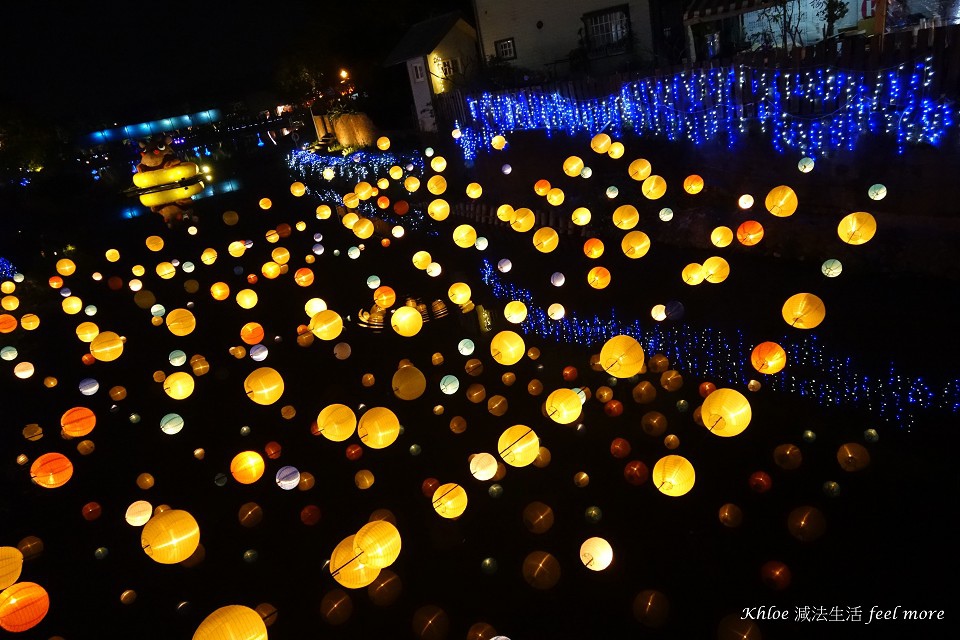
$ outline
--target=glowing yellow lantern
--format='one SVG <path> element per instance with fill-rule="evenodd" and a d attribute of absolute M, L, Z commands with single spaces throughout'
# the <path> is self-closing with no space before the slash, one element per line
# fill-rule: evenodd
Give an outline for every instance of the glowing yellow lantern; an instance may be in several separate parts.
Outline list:
<path fill-rule="evenodd" d="M 651 175 L 652 169 L 651 163 L 648 160 L 640 158 L 631 162 L 628 168 L 628 173 L 631 179 L 638 181 L 644 181 Z"/>
<path fill-rule="evenodd" d="M 331 574 L 338 583 L 347 588 L 356 589 L 368 586 L 377 578 L 381 570 L 380 568 L 360 562 L 359 555 L 355 549 L 355 536 L 351 535 L 340 542 L 332 553 L 329 565 Z"/>
<path fill-rule="evenodd" d="M 294 280 L 299 287 L 307 287 L 313 284 L 315 277 L 314 272 L 308 268 L 304 267 L 297 270 L 294 275 Z"/>
<path fill-rule="evenodd" d="M 565 195 L 563 191 L 559 188 L 553 187 L 548 191 L 546 195 L 546 199 L 549 204 L 553 206 L 558 206 L 563 203 L 565 199 Z"/>
<path fill-rule="evenodd" d="M 764 235 L 764 231 L 763 227 L 759 222 L 752 220 L 747 220 L 739 225 L 736 236 L 739 242 L 745 246 L 753 246 L 759 243 L 762 239 Z"/>
<path fill-rule="evenodd" d="M 120 254 L 118 250 L 114 249 L 110 249 L 105 252 L 105 257 L 110 263 L 117 262 L 120 258 Z"/>
<path fill-rule="evenodd" d="M 373 298 L 375 303 L 382 309 L 387 309 L 393 306 L 396 301 L 396 293 L 391 287 L 384 285 L 377 288 L 374 292 Z"/>
<path fill-rule="evenodd" d="M 604 133 L 601 133 L 594 136 L 591 140 L 590 146 L 593 151 L 599 154 L 603 154 L 608 152 L 612 144 L 612 140 L 610 136 Z"/>
<path fill-rule="evenodd" d="M 471 225 L 463 224 L 455 228 L 453 234 L 454 243 L 461 248 L 468 248 L 475 245 L 477 238 L 477 232 Z"/>
<path fill-rule="evenodd" d="M 590 210 L 584 207 L 577 207 L 571 214 L 571 220 L 574 225 L 583 226 L 588 225 L 592 217 Z"/>
<path fill-rule="evenodd" d="M 296 197 L 301 197 L 306 193 L 306 188 L 304 184 L 300 182 L 293 182 L 290 187 L 290 193 Z"/>
<path fill-rule="evenodd" d="M 423 325 L 423 317 L 415 307 L 405 306 L 397 309 L 391 316 L 391 326 L 395 332 L 402 336 L 407 337 L 415 336 L 419 332 Z"/>
<path fill-rule="evenodd" d="M 342 404 L 331 404 L 319 412 L 317 419 L 317 426 L 319 433 L 329 440 L 339 442 L 347 440 L 356 431 L 357 420 L 356 415 L 350 407 Z"/>
<path fill-rule="evenodd" d="M 569 424 L 577 420 L 580 416 L 582 412 L 582 405 L 580 396 L 576 391 L 566 388 L 560 388 L 549 394 L 545 403 L 545 411 L 550 419 L 560 424 Z"/>
<path fill-rule="evenodd" d="M 584 253 L 588 258 L 595 259 L 601 257 L 604 251 L 604 243 L 598 238 L 590 238 L 584 242 L 583 249 Z"/>
<path fill-rule="evenodd" d="M 327 309 L 317 313 L 310 318 L 309 329 L 317 338 L 324 340 L 332 340 L 338 337 L 341 333 L 343 329 L 343 321 L 340 315 L 335 311 Z"/>
<path fill-rule="evenodd" d="M 587 275 L 587 282 L 592 288 L 599 289 L 603 289 L 607 287 L 611 280 L 611 275 L 610 271 L 603 267 L 597 267 L 591 268 Z"/>
<path fill-rule="evenodd" d="M 535 232 L 532 238 L 535 248 L 542 253 L 549 253 L 556 249 L 559 245 L 559 235 L 552 227 L 542 227 Z"/>
<path fill-rule="evenodd" d="M 540 452 L 540 442 L 536 433 L 526 425 L 514 425 L 505 430 L 501 435 L 498 441 L 498 453 L 505 463 L 515 467 L 524 467 L 533 463 L 537 458 Z"/>
<path fill-rule="evenodd" d="M 405 188 L 408 192 L 413 193 L 417 191 L 420 187 L 420 183 L 419 179 L 414 176 L 409 176 L 404 180 L 403 184 Z"/>
<path fill-rule="evenodd" d="M 438 173 L 444 171 L 447 165 L 445 158 L 441 156 L 435 156 L 431 161 L 430 165 L 433 171 L 438 172 Z"/>
<path fill-rule="evenodd" d="M 513 230 L 523 233 L 531 230 L 536 222 L 536 214 L 531 210 L 527 208 L 520 208 L 515 211 L 515 217 L 513 221 L 510 225 Z"/>
<path fill-rule="evenodd" d="M 198 523 L 191 514 L 183 510 L 171 509 L 159 513 L 149 520 L 142 530 L 141 539 L 141 545 L 145 553 L 152 559 L 161 564 L 175 564 L 183 561 L 190 557 L 198 548 L 200 540 L 200 532 Z"/>
<path fill-rule="evenodd" d="M 97 360 L 103 362 L 108 362 L 113 361 L 120 357 L 124 348 L 124 339 L 113 331 L 105 331 L 98 334 L 90 343 L 90 354 Z"/>
<path fill-rule="evenodd" d="M 16 633 L 26 631 L 38 625 L 48 613 L 50 604 L 49 596 L 44 588 L 34 582 L 21 582 L 12 585 L 0 592 L 0 627 L 7 631 Z"/>
<path fill-rule="evenodd" d="M 402 542 L 399 531 L 392 523 L 385 520 L 374 520 L 361 527 L 354 537 L 354 552 L 358 557 L 360 563 L 370 567 L 385 568 L 394 563 L 400 554 Z"/>
<path fill-rule="evenodd" d="M 211 296 L 214 300 L 221 301 L 225 300 L 229 297 L 230 291 L 229 286 L 223 282 L 218 282 L 211 285 L 210 292 Z"/>
<path fill-rule="evenodd" d="M 466 194 L 470 199 L 475 199 L 479 198 L 482 194 L 482 187 L 479 183 L 473 182 L 467 185 L 466 190 Z"/>
<path fill-rule="evenodd" d="M 504 310 L 504 318 L 509 322 L 515 324 L 521 323 L 527 317 L 527 309 L 525 304 L 520 301 L 511 301 L 506 304 Z"/>
<path fill-rule="evenodd" d="M 447 201 L 442 199 L 436 199 L 431 201 L 427 208 L 428 215 L 435 220 L 442 221 L 448 217 L 450 212 L 450 207 Z"/>
<path fill-rule="evenodd" d="M 271 367 L 261 367 L 250 373 L 246 378 L 243 385 L 246 396 L 256 403 L 262 405 L 269 405 L 275 403 L 282 395 L 284 391 L 284 381 L 280 373 Z"/>
<path fill-rule="evenodd" d="M 58 260 L 55 266 L 57 272 L 62 276 L 67 277 L 73 274 L 76 270 L 76 266 L 74 262 L 66 257 L 62 259 Z"/>
<path fill-rule="evenodd" d="M 762 342 L 755 347 L 751 355 L 751 363 L 758 372 L 766 374 L 774 374 L 779 372 L 785 367 L 787 358 L 785 350 L 778 344 L 774 342 Z"/>
<path fill-rule="evenodd" d="M 430 253 L 421 250 L 416 252 L 412 257 L 412 261 L 415 267 L 420 270 L 425 270 L 432 262 L 432 257 Z"/>
<path fill-rule="evenodd" d="M 625 147 L 620 141 L 612 142 L 609 148 L 606 153 L 610 157 L 614 159 L 618 159 L 622 157 L 625 152 Z"/>
<path fill-rule="evenodd" d="M 750 423 L 752 416 L 752 410 L 747 398 L 734 389 L 720 388 L 710 393 L 704 400 L 700 414 L 702 424 L 713 434 L 724 437 L 733 437 L 743 432 Z"/>
<path fill-rule="evenodd" d="M 61 305 L 64 312 L 69 315 L 76 315 L 82 310 L 83 306 L 82 300 L 78 297 L 74 296 L 69 296 L 62 301 Z"/>
<path fill-rule="evenodd" d="M 655 175 L 651 175 L 643 181 L 641 189 L 643 195 L 647 198 L 653 200 L 659 199 L 666 193 L 667 187 L 667 183 L 661 176 Z"/>
<path fill-rule="evenodd" d="M 241 308 L 249 310 L 256 306 L 258 299 L 257 293 L 251 289 L 243 289 L 237 293 L 235 299 L 237 303 Z"/>
<path fill-rule="evenodd" d="M 373 407 L 365 412 L 360 418 L 357 427 L 357 435 L 363 443 L 373 449 L 382 449 L 395 442 L 399 435 L 400 429 L 399 419 L 394 412 L 385 407 Z"/>
<path fill-rule="evenodd" d="M 463 305 L 470 301 L 472 292 L 469 286 L 465 283 L 461 282 L 457 282 L 450 286 L 448 292 L 448 296 L 453 303 L 459 305 Z"/>
<path fill-rule="evenodd" d="M 467 506 L 468 500 L 467 493 L 459 484 L 453 483 L 448 483 L 440 486 L 433 494 L 432 502 L 434 510 L 440 515 L 445 518 L 452 519 L 457 518 L 464 513 Z"/>
<path fill-rule="evenodd" d="M 793 327 L 801 329 L 812 329 L 819 325 L 825 318 L 825 306 L 822 300 L 814 294 L 808 293 L 799 293 L 790 297 L 784 304 L 782 310 L 782 315 L 787 324 Z"/>
<path fill-rule="evenodd" d="M 353 227 L 353 231 L 356 237 L 363 239 L 368 239 L 374 234 L 374 224 L 370 219 L 364 218 L 360 218 Z"/>
<path fill-rule="evenodd" d="M 522 337 L 513 331 L 505 330 L 496 334 L 491 341 L 490 349 L 492 357 L 501 365 L 508 366 L 515 364 L 521 360 L 525 352 L 525 344 Z"/>
<path fill-rule="evenodd" d="M 586 568 L 595 571 L 601 571 L 609 567 L 613 560 L 613 551 L 609 542 L 603 538 L 597 537 L 591 537 L 582 543 L 580 550 L 580 557 L 581 561 Z"/>
<path fill-rule="evenodd" d="M 332 212 L 332 208 L 328 205 L 322 204 L 317 207 L 315 211 L 316 218 L 322 220 L 331 218 Z"/>
<path fill-rule="evenodd" d="M 8 295 L 3 297 L 0 301 L 0 305 L 4 310 L 8 311 L 12 311 L 16 310 L 19 306 L 19 300 L 16 296 Z"/>
<path fill-rule="evenodd" d="M 69 481 L 72 477 L 74 469 L 72 462 L 65 456 L 59 453 L 47 453 L 38 457 L 31 465 L 30 472 L 31 480 L 40 487 L 48 489 L 61 487 Z"/>
<path fill-rule="evenodd" d="M 272 201 L 268 198 L 265 197 L 260 199 L 258 203 L 259 207 L 263 210 L 269 210 L 272 206 Z"/>
<path fill-rule="evenodd" d="M 702 177 L 693 173 L 684 179 L 683 186 L 684 190 L 691 195 L 699 194 L 704 188 L 704 181 Z"/>
<path fill-rule="evenodd" d="M 201 254 L 201 262 L 205 265 L 209 266 L 215 263 L 218 256 L 217 251 L 211 248 L 206 248 Z"/>
<path fill-rule="evenodd" d="M 96 417 L 94 413 L 91 409 L 84 407 L 74 407 L 65 412 L 61 417 L 61 425 L 63 432 L 72 437 L 82 437 L 87 435 L 92 432 L 96 425 Z"/>
<path fill-rule="evenodd" d="M 347 229 L 352 229 L 357 222 L 360 218 L 358 214 L 354 212 L 349 212 L 342 217 L 341 222 Z"/>
<path fill-rule="evenodd" d="M 23 562 L 23 555 L 18 548 L 9 546 L 0 547 L 0 591 L 16 583 L 20 576 Z"/>
<path fill-rule="evenodd" d="M 641 258 L 647 254 L 650 248 L 650 239 L 643 231 L 631 231 L 624 236 L 621 242 L 621 248 L 623 252 L 628 258 L 635 259 Z"/>
<path fill-rule="evenodd" d="M 705 260 L 701 268 L 701 276 L 709 283 L 718 283 L 722 282 L 729 276 L 730 270 L 729 263 L 723 258 L 714 256 Z"/>
<path fill-rule="evenodd" d="M 693 465 L 684 457 L 677 455 L 670 455 L 662 458 L 654 465 L 651 476 L 653 483 L 661 493 L 673 497 L 681 496 L 689 492 L 695 484 L 695 471 Z"/>
<path fill-rule="evenodd" d="M 506 147 L 507 142 L 504 136 L 500 135 L 495 135 L 491 140 L 491 147 L 497 150 L 502 150 Z"/>
<path fill-rule="evenodd" d="M 265 462 L 262 456 L 256 451 L 245 451 L 236 455 L 232 460 L 230 466 L 230 472 L 236 481 L 242 484 L 253 484 L 263 476 L 265 469 Z"/>
<path fill-rule="evenodd" d="M 426 378 L 422 372 L 416 367 L 412 365 L 406 365 L 398 368 L 392 378 L 391 384 L 394 394 L 399 398 L 403 400 L 413 400 L 419 398 L 425 392 L 427 383 Z"/>
<path fill-rule="evenodd" d="M 178 308 L 169 312 L 166 317 L 166 325 L 168 329 L 173 335 L 181 337 L 188 335 L 194 331 L 196 327 L 196 318 L 188 309 Z"/>
<path fill-rule="evenodd" d="M 546 196 L 552 187 L 550 181 L 543 179 L 539 179 L 534 185 L 534 190 L 537 195 L 542 196 Z"/>
<path fill-rule="evenodd" d="M 436 195 L 443 194 L 447 188 L 447 182 L 443 176 L 437 175 L 433 175 L 427 182 L 427 188 L 430 193 Z"/>
<path fill-rule="evenodd" d="M 613 214 L 613 222 L 616 227 L 623 230 L 629 230 L 634 228 L 639 222 L 639 211 L 632 205 L 627 204 L 617 207 Z"/>
<path fill-rule="evenodd" d="M 844 217 L 840 222 L 837 229 L 839 237 L 846 243 L 852 245 L 861 245 L 871 240 L 877 232 L 877 224 L 875 218 L 870 213 L 864 212 L 854 212 Z"/>
<path fill-rule="evenodd" d="M 575 177 L 579 176 L 584 167 L 584 163 L 582 159 L 576 156 L 570 156 L 563 162 L 563 170 L 566 175 L 571 177 Z"/>
<path fill-rule="evenodd" d="M 779 217 L 788 217 L 792 215 L 796 212 L 798 205 L 798 199 L 796 194 L 793 189 L 786 185 L 782 185 L 772 189 L 765 198 L 765 205 L 768 211 L 773 215 Z"/>
<path fill-rule="evenodd" d="M 265 622 L 261 616 L 256 610 L 240 605 L 230 605 L 217 609 L 203 620 L 194 634 L 192 640 L 267 640 L 268 636 Z"/>
<path fill-rule="evenodd" d="M 87 321 L 82 323 L 77 326 L 76 333 L 77 337 L 83 342 L 88 343 L 92 342 L 96 338 L 99 333 L 99 328 L 95 323 Z"/>
<path fill-rule="evenodd" d="M 390 148 L 391 142 L 389 138 L 385 136 L 382 136 L 377 139 L 376 144 L 377 148 L 382 151 L 386 151 Z"/>
<path fill-rule="evenodd" d="M 163 380 L 163 391 L 170 397 L 177 400 L 181 400 L 187 398 L 193 393 L 195 386 L 194 378 L 189 374 L 185 372 L 175 372 Z"/>
<path fill-rule="evenodd" d="M 516 213 L 513 207 L 507 204 L 503 204 L 498 207 L 496 215 L 499 220 L 512 224 L 516 217 Z"/>
<path fill-rule="evenodd" d="M 723 248 L 728 246 L 732 243 L 734 236 L 733 232 L 729 227 L 723 226 L 717 226 L 711 233 L 710 239 L 713 245 L 719 248 Z"/>
<path fill-rule="evenodd" d="M 607 373 L 617 378 L 628 378 L 640 373 L 643 367 L 645 358 L 642 346 L 636 339 L 628 335 L 618 335 L 607 340 L 601 349 L 599 363 L 600 367 Z"/>
<path fill-rule="evenodd" d="M 164 245 L 164 241 L 162 237 L 154 235 L 146 238 L 145 242 L 146 246 L 150 251 L 154 252 L 158 252 L 163 249 Z"/>

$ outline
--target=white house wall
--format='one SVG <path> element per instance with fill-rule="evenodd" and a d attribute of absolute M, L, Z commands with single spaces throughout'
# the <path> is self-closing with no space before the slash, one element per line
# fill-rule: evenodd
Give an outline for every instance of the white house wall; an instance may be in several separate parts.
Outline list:
<path fill-rule="evenodd" d="M 429 71 L 434 93 L 438 94 L 457 88 L 457 81 L 475 72 L 478 67 L 478 55 L 475 30 L 464 22 L 460 21 L 447 34 L 428 57 Z M 440 61 L 454 58 L 458 61 L 461 73 L 449 80 L 445 80 L 440 65 Z"/>
<path fill-rule="evenodd" d="M 519 67 L 549 71 L 553 63 L 565 60 L 578 45 L 578 31 L 584 27 L 581 16 L 585 13 L 628 4 L 636 52 L 651 58 L 653 49 L 648 0 L 634 0 L 627 2 L 612 0 L 474 0 L 483 54 L 487 58 L 496 54 L 495 41 L 514 38 L 517 58 L 509 62 Z"/>
<path fill-rule="evenodd" d="M 424 57 L 409 59 L 406 63 L 416 115 L 421 131 L 436 131 L 432 100 L 431 83 L 429 76 L 426 72 L 426 61 Z M 416 65 L 420 65 L 424 71 L 424 76 L 422 80 L 417 80 L 414 69 Z"/>

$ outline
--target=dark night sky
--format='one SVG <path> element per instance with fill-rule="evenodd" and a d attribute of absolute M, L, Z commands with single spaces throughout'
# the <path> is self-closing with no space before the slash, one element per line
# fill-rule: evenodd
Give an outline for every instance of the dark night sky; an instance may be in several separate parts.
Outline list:
<path fill-rule="evenodd" d="M 361 0 L 352 3 L 298 2 L 245 4 L 218 0 L 192 3 L 141 3 L 127 2 L 66 3 L 36 0 L 4 9 L 5 34 L 0 39 L 1 68 L 0 101 L 60 120 L 74 116 L 107 120 L 158 108 L 160 103 L 193 105 L 225 95 L 241 97 L 248 93 L 271 88 L 279 62 L 290 53 L 307 54 L 346 66 L 373 67 L 415 21 L 450 10 L 460 9 L 471 16 L 470 0 L 422 0 L 400 3 L 381 0 Z"/>

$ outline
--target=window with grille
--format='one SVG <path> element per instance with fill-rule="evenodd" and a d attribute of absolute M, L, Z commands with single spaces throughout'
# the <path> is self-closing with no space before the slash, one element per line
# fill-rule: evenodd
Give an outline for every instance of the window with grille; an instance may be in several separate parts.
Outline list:
<path fill-rule="evenodd" d="M 425 72 L 423 64 L 418 62 L 413 65 L 413 77 L 416 82 L 422 82 L 425 78 Z"/>
<path fill-rule="evenodd" d="M 497 57 L 504 60 L 512 60 L 516 58 L 515 40 L 512 37 L 507 39 L 499 40 L 494 43 Z"/>
<path fill-rule="evenodd" d="M 458 59 L 448 59 L 440 61 L 440 69 L 442 76 L 446 78 L 456 74 L 460 73 L 460 65 Z"/>
<path fill-rule="evenodd" d="M 588 51 L 593 54 L 606 55 L 625 52 L 628 48 L 631 36 L 629 9 L 628 5 L 623 5 L 603 10 L 584 14 L 582 18 L 584 24 L 585 42 Z"/>

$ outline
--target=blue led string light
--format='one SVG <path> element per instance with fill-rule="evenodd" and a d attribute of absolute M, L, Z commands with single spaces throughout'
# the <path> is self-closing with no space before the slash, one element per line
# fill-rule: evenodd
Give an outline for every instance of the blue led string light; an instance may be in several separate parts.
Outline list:
<path fill-rule="evenodd" d="M 951 380 L 939 388 L 933 388 L 921 378 L 902 375 L 892 366 L 887 372 L 877 375 L 859 370 L 850 359 L 831 355 L 814 334 L 795 339 L 784 335 L 777 341 L 785 350 L 791 366 L 775 375 L 761 376 L 750 367 L 750 355 L 755 345 L 749 344 L 741 332 L 692 327 L 687 324 L 642 326 L 638 319 L 627 322 L 617 319 L 615 309 L 605 318 L 598 315 L 583 319 L 573 312 L 558 320 L 550 319 L 544 309 L 534 304 L 534 295 L 528 290 L 503 281 L 490 261 L 484 259 L 481 269 L 481 280 L 498 300 L 519 300 L 527 305 L 527 316 L 520 326 L 524 332 L 547 340 L 597 347 L 616 335 L 629 335 L 637 339 L 648 353 L 661 353 L 669 358 L 675 368 L 727 383 L 746 385 L 751 378 L 763 378 L 765 384 L 772 390 L 808 397 L 825 406 L 849 406 L 866 410 L 892 423 L 908 429 L 913 426 L 920 412 L 941 411 L 955 414 L 960 413 L 960 379 Z"/>
<path fill-rule="evenodd" d="M 18 272 L 15 266 L 8 260 L 6 258 L 0 257 L 0 278 L 8 279 L 12 279 L 17 272 Z"/>
<path fill-rule="evenodd" d="M 955 105 L 930 92 L 934 71 L 929 56 L 925 61 L 897 66 L 871 74 L 824 67 L 794 72 L 742 66 L 686 71 L 667 77 L 651 77 L 624 84 L 618 93 L 602 98 L 578 99 L 532 89 L 467 96 L 466 103 L 471 122 L 456 126 L 462 132 L 457 141 L 467 160 L 475 159 L 479 151 L 490 149 L 492 137 L 519 130 L 561 131 L 568 134 L 609 132 L 620 136 L 627 126 L 638 134 L 650 134 L 673 141 L 688 140 L 698 145 L 710 141 L 725 141 L 729 147 L 747 132 L 748 123 L 758 122 L 762 132 L 771 134 L 771 144 L 780 152 L 791 150 L 807 155 L 820 155 L 837 150 L 852 150 L 864 133 L 894 137 L 900 154 L 911 144 L 939 144 L 954 123 Z"/>

